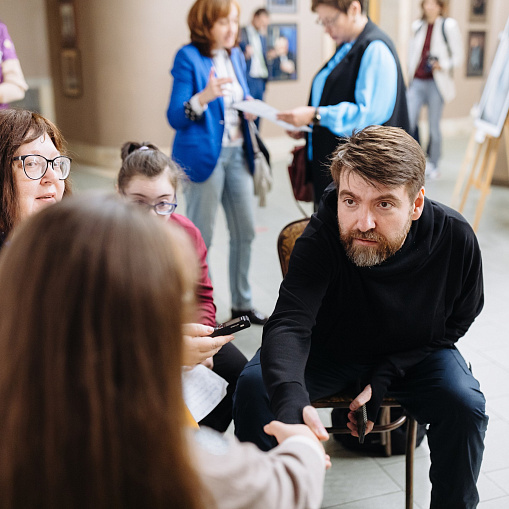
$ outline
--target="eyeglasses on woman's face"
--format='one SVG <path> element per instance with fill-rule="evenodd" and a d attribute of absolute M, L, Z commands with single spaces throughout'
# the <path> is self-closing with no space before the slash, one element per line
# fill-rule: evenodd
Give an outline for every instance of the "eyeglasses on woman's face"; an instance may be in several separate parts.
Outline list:
<path fill-rule="evenodd" d="M 157 203 L 153 205 L 145 202 L 139 199 L 136 199 L 131 201 L 137 205 L 144 208 L 148 211 L 154 210 L 156 214 L 164 216 L 168 216 L 172 214 L 175 210 L 177 206 L 176 199 L 175 200 L 175 204 L 167 201 L 162 201 Z"/>
<path fill-rule="evenodd" d="M 59 180 L 64 180 L 69 176 L 70 172 L 72 159 L 66 156 L 58 156 L 51 160 L 41 155 L 30 154 L 14 157 L 12 161 L 22 161 L 23 171 L 28 178 L 32 180 L 38 180 L 44 177 L 50 163 Z"/>
<path fill-rule="evenodd" d="M 339 12 L 334 16 L 330 18 L 320 19 L 319 17 L 316 21 L 317 24 L 325 28 L 327 28 L 332 26 L 336 23 L 339 18 L 341 11 L 337 11 Z"/>

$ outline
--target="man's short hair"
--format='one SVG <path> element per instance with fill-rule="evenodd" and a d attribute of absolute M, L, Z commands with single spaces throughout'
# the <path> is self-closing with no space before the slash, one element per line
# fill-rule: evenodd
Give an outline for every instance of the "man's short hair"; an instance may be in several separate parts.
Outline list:
<path fill-rule="evenodd" d="M 370 126 L 361 130 L 355 131 L 345 142 L 340 144 L 332 156 L 330 169 L 332 177 L 339 190 L 340 174 L 353 172 L 375 187 L 382 186 L 393 188 L 404 185 L 412 201 L 425 183 L 425 156 L 419 144 L 407 133 L 401 128 L 385 126 Z"/>
<path fill-rule="evenodd" d="M 263 15 L 269 16 L 269 13 L 267 9 L 265 8 L 258 8 L 253 14 L 253 18 Z"/>

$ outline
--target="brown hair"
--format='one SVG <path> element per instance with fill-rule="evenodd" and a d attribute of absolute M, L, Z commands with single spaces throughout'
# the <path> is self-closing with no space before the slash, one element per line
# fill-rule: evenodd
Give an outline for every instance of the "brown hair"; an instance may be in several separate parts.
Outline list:
<path fill-rule="evenodd" d="M 365 0 L 312 0 L 311 9 L 314 13 L 319 5 L 325 5 L 333 8 L 338 10 L 343 13 L 347 13 L 348 10 L 353 1 L 357 1 L 361 7 L 361 12 L 365 12 Z"/>
<path fill-rule="evenodd" d="M 419 144 L 401 128 L 382 126 L 369 126 L 352 134 L 344 143 L 340 144 L 333 155 L 330 170 L 337 188 L 339 189 L 340 177 L 343 172 L 356 174 L 375 187 L 379 185 L 391 188 L 405 185 L 412 201 L 425 182 L 425 156 Z"/>
<path fill-rule="evenodd" d="M 15 183 L 12 160 L 20 146 L 31 142 L 44 135 L 48 136 L 61 154 L 65 154 L 64 139 L 57 127 L 49 120 L 35 112 L 19 109 L 0 110 L 0 231 L 7 235 L 18 222 L 19 210 L 19 200 Z M 71 183 L 68 177 L 64 182 L 64 196 L 71 194 Z"/>
<path fill-rule="evenodd" d="M 21 224 L 0 256 L 0 421 L 0 507 L 7 509 L 22 507 L 59 508 L 134 508 L 142 507 L 192 509 L 204 506 L 200 482 L 190 463 L 185 433 L 184 405 L 181 394 L 182 326 L 187 310 L 182 297 L 190 294 L 194 277 L 192 249 L 183 233 L 115 197 L 81 195 L 48 207 Z"/>
<path fill-rule="evenodd" d="M 196 0 L 189 12 L 187 21 L 190 30 L 191 42 L 196 45 L 201 53 L 206 56 L 211 57 L 212 48 L 214 41 L 211 32 L 212 27 L 219 19 L 227 17 L 229 15 L 232 5 L 236 6 L 240 17 L 240 7 L 237 0 Z M 240 29 L 237 38 L 237 43 L 240 36 Z"/>
<path fill-rule="evenodd" d="M 177 191 L 179 181 L 186 180 L 185 174 L 181 169 L 172 159 L 162 152 L 154 145 L 148 142 L 125 142 L 121 149 L 122 165 L 117 178 L 117 183 L 118 189 L 122 194 L 133 177 L 138 176 L 143 176 L 149 178 L 156 177 L 165 172 L 173 188 Z"/>
<path fill-rule="evenodd" d="M 440 8 L 440 15 L 442 16 L 446 10 L 447 8 L 447 4 L 445 0 L 434 0 L 436 3 Z M 422 0 L 420 5 L 422 12 L 422 19 L 425 19 L 424 10 L 424 1 L 426 0 Z"/>

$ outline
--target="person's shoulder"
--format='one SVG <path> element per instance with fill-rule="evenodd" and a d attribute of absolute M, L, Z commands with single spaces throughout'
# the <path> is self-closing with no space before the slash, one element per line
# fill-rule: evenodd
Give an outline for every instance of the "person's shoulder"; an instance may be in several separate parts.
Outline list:
<path fill-rule="evenodd" d="M 188 230 L 194 234 L 199 233 L 199 229 L 196 226 L 190 219 L 185 216 L 181 215 L 182 214 L 173 213 L 171 216 L 170 221 L 177 224 L 187 230 Z"/>
<path fill-rule="evenodd" d="M 469 237 L 475 237 L 475 234 L 471 225 L 465 218 L 464 216 L 454 209 L 442 203 L 433 200 L 429 200 L 429 203 L 434 210 L 435 224 L 442 222 L 444 223 L 454 236 Z"/>
<path fill-rule="evenodd" d="M 412 32 L 417 32 L 421 28 L 424 26 L 425 22 L 422 18 L 420 18 L 415 20 L 414 20 L 411 25 Z"/>

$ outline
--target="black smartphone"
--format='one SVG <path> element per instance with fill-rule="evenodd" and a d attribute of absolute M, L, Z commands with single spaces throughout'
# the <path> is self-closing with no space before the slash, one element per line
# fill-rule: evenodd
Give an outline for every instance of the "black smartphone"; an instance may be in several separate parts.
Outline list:
<path fill-rule="evenodd" d="M 367 424 L 367 413 L 366 406 L 362 405 L 359 409 L 356 410 L 355 414 L 357 423 L 357 427 L 359 436 L 359 443 L 363 444 L 365 436 Z"/>
<path fill-rule="evenodd" d="M 218 325 L 210 335 L 210 337 L 220 336 L 224 336 L 228 335 L 233 334 L 249 327 L 250 327 L 251 323 L 248 316 L 244 315 L 233 319 L 224 323 Z"/>

